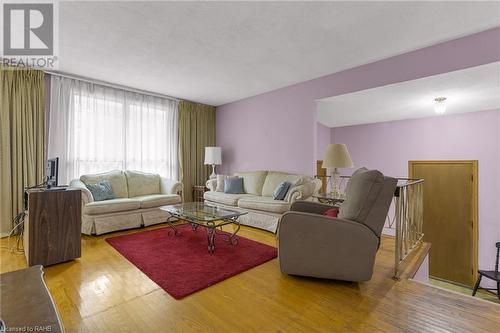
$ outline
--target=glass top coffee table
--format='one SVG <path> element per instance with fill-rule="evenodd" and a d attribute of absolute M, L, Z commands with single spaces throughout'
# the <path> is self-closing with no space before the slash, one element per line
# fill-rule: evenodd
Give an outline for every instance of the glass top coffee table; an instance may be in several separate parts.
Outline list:
<path fill-rule="evenodd" d="M 239 217 L 248 213 L 219 207 L 201 202 L 191 202 L 182 204 L 162 206 L 160 209 L 171 214 L 167 221 L 168 226 L 172 229 L 174 236 L 180 233 L 173 222 L 176 220 L 184 221 L 190 225 L 195 232 L 199 226 L 203 227 L 207 231 L 208 252 L 213 253 L 215 249 L 215 235 L 225 236 L 232 245 L 237 245 L 238 241 L 236 234 L 240 229 Z M 223 225 L 233 224 L 236 225 L 236 230 L 231 234 L 220 232 Z"/>
<path fill-rule="evenodd" d="M 331 193 L 319 193 L 312 196 L 315 198 L 321 203 L 323 203 L 331 205 L 337 205 L 343 203 L 345 200 L 345 196 Z"/>

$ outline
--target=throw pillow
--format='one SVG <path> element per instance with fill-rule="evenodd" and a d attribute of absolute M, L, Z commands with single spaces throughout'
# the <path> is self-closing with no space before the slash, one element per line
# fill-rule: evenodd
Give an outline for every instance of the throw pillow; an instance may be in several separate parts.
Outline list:
<path fill-rule="evenodd" d="M 226 178 L 224 181 L 224 193 L 235 194 L 241 194 L 245 193 L 243 187 L 243 178 L 239 178 L 235 177 L 237 178 Z"/>
<path fill-rule="evenodd" d="M 116 197 L 112 188 L 111 182 L 107 180 L 101 180 L 101 181 L 95 184 L 87 184 L 86 186 L 92 194 L 94 201 L 100 201 L 117 198 Z"/>
<path fill-rule="evenodd" d="M 332 208 L 327 210 L 322 214 L 325 216 L 333 217 L 337 217 L 338 215 L 339 209 L 337 208 Z"/>
<path fill-rule="evenodd" d="M 273 199 L 278 200 L 284 200 L 289 189 L 291 185 L 291 183 L 287 181 L 283 181 L 277 186 L 273 194 Z"/>
<path fill-rule="evenodd" d="M 224 192 L 224 183 L 225 179 L 236 178 L 237 178 L 236 176 L 218 175 L 217 176 L 217 182 L 215 191 L 220 192 Z"/>

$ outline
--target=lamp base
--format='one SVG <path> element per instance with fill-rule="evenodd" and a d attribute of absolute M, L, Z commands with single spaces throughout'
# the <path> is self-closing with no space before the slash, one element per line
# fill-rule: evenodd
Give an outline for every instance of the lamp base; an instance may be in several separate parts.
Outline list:
<path fill-rule="evenodd" d="M 331 185 L 330 194 L 334 197 L 341 197 L 340 184 L 340 174 L 337 169 L 335 167 L 331 175 Z"/>
<path fill-rule="evenodd" d="M 216 179 L 217 177 L 216 173 L 215 172 L 215 165 L 212 165 L 212 172 L 210 176 L 209 175 L 209 179 Z"/>

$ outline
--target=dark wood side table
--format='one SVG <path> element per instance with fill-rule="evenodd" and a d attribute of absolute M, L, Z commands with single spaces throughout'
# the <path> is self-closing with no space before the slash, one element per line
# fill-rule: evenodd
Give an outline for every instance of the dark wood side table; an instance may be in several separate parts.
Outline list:
<path fill-rule="evenodd" d="M 46 266 L 72 260 L 81 256 L 81 193 L 80 189 L 68 188 L 60 190 L 30 189 L 27 193 L 28 202 L 27 215 L 25 219 L 23 243 L 25 255 L 29 266 L 38 265 Z"/>
<path fill-rule="evenodd" d="M 204 185 L 194 185 L 192 188 L 193 197 L 193 201 L 196 202 L 204 202 L 204 197 L 203 197 L 205 192 L 208 191 L 208 187 L 207 189 Z"/>

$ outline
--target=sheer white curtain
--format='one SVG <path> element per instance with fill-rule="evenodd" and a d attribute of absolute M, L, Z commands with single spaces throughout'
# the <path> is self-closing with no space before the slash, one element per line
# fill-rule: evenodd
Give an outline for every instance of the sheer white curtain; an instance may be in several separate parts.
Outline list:
<path fill-rule="evenodd" d="M 59 157 L 59 177 L 61 185 L 83 174 L 109 171 L 115 169 L 126 169 L 157 173 L 168 178 L 178 179 L 178 105 L 177 101 L 127 91 L 58 76 L 51 76 L 51 98 L 48 152 L 48 157 Z"/>

